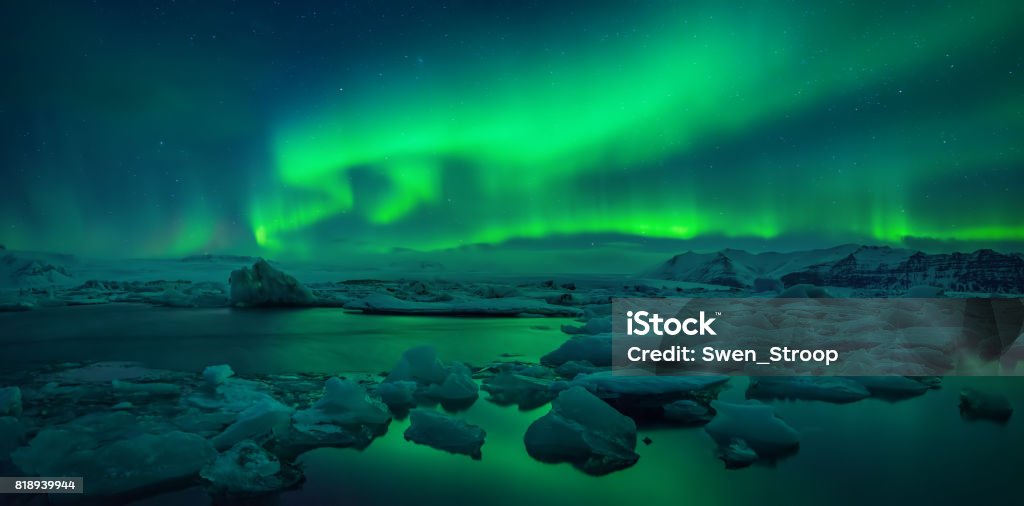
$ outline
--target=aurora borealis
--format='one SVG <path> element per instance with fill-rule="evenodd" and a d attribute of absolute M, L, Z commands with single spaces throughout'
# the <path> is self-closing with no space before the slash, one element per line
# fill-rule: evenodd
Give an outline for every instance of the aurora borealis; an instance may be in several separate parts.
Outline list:
<path fill-rule="evenodd" d="M 852 241 L 904 244 L 911 240 L 1004 244 L 1024 241 L 1024 67 L 1023 7 L 1015 2 L 966 2 L 898 7 L 880 2 L 647 2 L 627 3 L 522 2 L 500 7 L 468 2 L 259 3 L 145 2 L 132 6 L 37 1 L 15 5 L 0 23 L 10 58 L 0 101 L 4 138 L 0 152 L 5 184 L 0 185 L 0 242 L 10 247 L 108 255 L 175 255 L 218 251 L 319 257 L 355 250 L 440 249 L 469 244 L 583 235 L 668 239 L 777 239 L 795 235 L 816 246 Z"/>

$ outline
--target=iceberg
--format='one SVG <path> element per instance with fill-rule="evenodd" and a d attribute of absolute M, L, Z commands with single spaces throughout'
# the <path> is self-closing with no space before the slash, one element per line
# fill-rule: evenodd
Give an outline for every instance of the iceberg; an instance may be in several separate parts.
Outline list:
<path fill-rule="evenodd" d="M 480 427 L 451 416 L 446 415 L 432 410 L 415 409 L 410 412 L 410 426 L 404 433 L 404 438 L 415 443 L 428 446 L 451 453 L 468 455 L 474 459 L 481 459 L 481 448 L 485 441 L 486 431 Z"/>
<path fill-rule="evenodd" d="M 460 363 L 445 364 L 438 359 L 436 349 L 431 346 L 420 346 L 406 350 L 378 389 L 383 387 L 389 396 L 397 394 L 393 387 L 384 387 L 388 384 L 407 382 L 416 383 L 416 395 L 445 404 L 454 408 L 470 406 L 478 397 L 478 387 L 468 367 Z"/>
<path fill-rule="evenodd" d="M 202 377 L 206 387 L 212 391 L 222 384 L 230 377 L 235 374 L 230 365 L 223 364 L 221 365 L 207 366 L 202 373 Z"/>
<path fill-rule="evenodd" d="M 377 386 L 376 393 L 381 399 L 392 411 L 399 410 L 406 410 L 416 405 L 415 394 L 417 386 L 416 382 L 410 381 L 393 381 L 391 382 L 382 382 Z"/>
<path fill-rule="evenodd" d="M 297 424 L 372 425 L 388 424 L 390 420 L 390 415 L 386 407 L 381 402 L 369 397 L 365 389 L 359 384 L 349 380 L 332 377 L 326 381 L 324 395 L 309 409 L 296 412 L 294 418 Z"/>
<path fill-rule="evenodd" d="M 551 411 L 531 424 L 525 433 L 524 442 L 528 453 L 534 458 L 543 462 L 569 462 L 588 474 L 601 475 L 632 466 L 640 458 L 635 451 L 637 440 L 635 421 L 617 411 L 582 387 L 574 386 L 561 392 L 553 402 Z"/>
<path fill-rule="evenodd" d="M 373 438 L 384 433 L 391 420 L 391 415 L 384 403 L 369 396 L 364 387 L 352 381 L 333 377 L 326 381 L 324 395 L 310 408 L 296 412 L 292 418 L 294 422 L 293 429 L 289 435 L 289 442 L 298 446 L 348 446 L 363 447 L 369 444 Z"/>
<path fill-rule="evenodd" d="M 960 393 L 960 411 L 962 416 L 967 419 L 986 419 L 1001 422 L 1006 422 L 1012 416 L 1013 408 L 1008 398 L 1002 395 L 984 392 L 971 388 L 963 388 Z"/>
<path fill-rule="evenodd" d="M 481 389 L 490 394 L 490 400 L 499 405 L 516 405 L 522 410 L 529 410 L 543 405 L 551 401 L 557 395 L 551 389 L 552 381 L 548 379 L 538 378 L 509 371 L 503 371 L 490 378 L 485 379 L 482 383 Z"/>
<path fill-rule="evenodd" d="M 238 443 L 225 452 L 220 454 L 200 471 L 200 476 L 209 481 L 214 492 L 236 494 L 256 494 L 284 490 L 301 480 L 301 473 L 289 466 L 282 466 L 277 457 L 249 439 Z"/>
<path fill-rule="evenodd" d="M 217 454 L 210 442 L 199 435 L 175 431 L 158 434 L 143 434 L 98 446 L 96 440 L 85 434 L 62 429 L 44 429 L 27 446 L 16 449 L 11 458 L 23 472 L 40 476 L 88 476 L 88 491 L 94 495 L 115 495 L 196 475 Z"/>
<path fill-rule="evenodd" d="M 230 287 L 230 300 L 233 305 L 254 307 L 293 306 L 309 306 L 315 304 L 316 298 L 310 289 L 300 283 L 293 277 L 273 267 L 265 259 L 259 258 L 250 269 L 245 267 L 231 272 L 229 279 Z"/>
<path fill-rule="evenodd" d="M 745 441 L 741 439 L 733 439 L 728 444 L 720 445 L 717 452 L 717 456 L 724 462 L 727 469 L 737 469 L 749 466 L 759 459 L 757 453 L 747 445 Z"/>
<path fill-rule="evenodd" d="M 236 420 L 221 433 L 212 439 L 213 446 L 220 451 L 231 447 L 243 440 L 264 437 L 288 428 L 293 409 L 271 398 L 267 398 L 255 404 L 241 412 Z"/>
<path fill-rule="evenodd" d="M 799 433 L 775 415 L 774 410 L 769 406 L 757 402 L 733 403 L 715 400 L 711 402 L 711 406 L 716 412 L 716 416 L 704 427 L 709 436 L 722 447 L 726 448 L 740 441 L 755 452 L 760 458 L 774 458 L 782 456 L 796 449 L 799 444 Z"/>
<path fill-rule="evenodd" d="M 458 404 L 470 404 L 478 398 L 478 387 L 474 380 L 468 367 L 460 363 L 453 363 L 449 368 L 448 374 L 442 383 L 429 385 L 422 389 L 422 393 L 426 396 L 443 402 L 447 401 Z"/>
<path fill-rule="evenodd" d="M 709 407 L 692 400 L 679 400 L 663 406 L 664 416 L 665 419 L 687 425 L 698 425 L 706 423 L 712 419 L 713 414 Z"/>
<path fill-rule="evenodd" d="M 566 341 L 555 350 L 541 357 L 541 364 L 552 367 L 558 367 L 570 362 L 586 362 L 594 366 L 603 367 L 611 366 L 613 357 L 612 339 L 609 334 L 594 336 L 578 336 Z"/>

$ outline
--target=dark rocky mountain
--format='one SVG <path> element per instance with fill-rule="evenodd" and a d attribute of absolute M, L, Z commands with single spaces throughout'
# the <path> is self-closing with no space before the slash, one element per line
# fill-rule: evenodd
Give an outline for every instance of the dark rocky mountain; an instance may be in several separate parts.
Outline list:
<path fill-rule="evenodd" d="M 655 278 L 704 283 L 744 288 L 768 285 L 763 280 L 780 280 L 785 287 L 803 284 L 894 291 L 903 291 L 915 286 L 932 286 L 955 292 L 998 293 L 1024 293 L 1024 256 L 1018 253 L 1005 254 L 986 249 L 968 253 L 933 254 L 889 247 L 845 245 L 830 249 L 787 253 L 769 253 L 753 254 L 735 249 L 705 254 L 689 252 L 673 257 L 648 274 Z"/>
<path fill-rule="evenodd" d="M 819 264 L 804 270 L 780 276 L 785 287 L 805 283 L 821 286 L 835 286 L 891 290 L 904 290 L 921 285 L 937 286 L 955 292 L 1004 293 L 1024 293 L 1024 259 L 1018 254 L 1004 254 L 986 249 L 968 253 L 932 254 L 916 252 L 906 259 L 896 264 L 862 265 L 853 254 L 837 262 Z"/>

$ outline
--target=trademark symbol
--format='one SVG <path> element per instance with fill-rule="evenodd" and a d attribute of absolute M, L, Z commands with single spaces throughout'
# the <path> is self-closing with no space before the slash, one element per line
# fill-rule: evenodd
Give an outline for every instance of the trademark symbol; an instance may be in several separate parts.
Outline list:
<path fill-rule="evenodd" d="M 715 314 L 717 316 L 722 316 L 722 312 L 716 311 Z"/>

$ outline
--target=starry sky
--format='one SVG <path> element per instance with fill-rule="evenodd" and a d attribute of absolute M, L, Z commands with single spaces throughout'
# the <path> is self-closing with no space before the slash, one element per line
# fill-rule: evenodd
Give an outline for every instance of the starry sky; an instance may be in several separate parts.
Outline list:
<path fill-rule="evenodd" d="M 44 1 L 11 3 L 0 21 L 5 78 L 0 81 L 0 245 L 101 256 L 177 256 L 211 251 L 324 259 L 349 252 L 434 251 L 480 244 L 655 244 L 682 251 L 688 243 L 709 247 L 794 248 L 865 242 L 933 249 L 1016 248 L 1024 239 L 1024 3 L 1008 1 L 896 2 L 770 1 L 704 2 L 438 2 L 65 2 Z"/>

